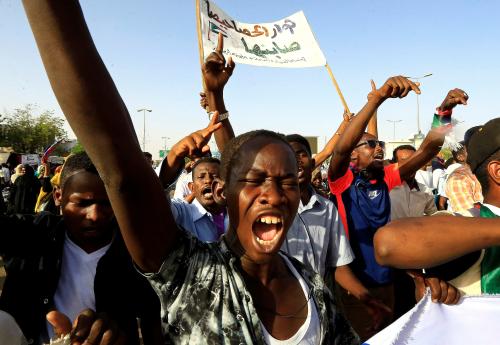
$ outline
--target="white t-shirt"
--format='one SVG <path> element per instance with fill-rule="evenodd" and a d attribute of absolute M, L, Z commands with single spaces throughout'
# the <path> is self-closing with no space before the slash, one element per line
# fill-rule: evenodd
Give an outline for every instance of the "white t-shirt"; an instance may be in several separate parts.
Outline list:
<path fill-rule="evenodd" d="M 284 340 L 279 340 L 272 337 L 261 322 L 265 342 L 270 345 L 309 345 L 318 344 L 320 337 L 320 326 L 319 317 L 313 298 L 309 298 L 308 303 L 308 310 L 307 317 L 304 323 L 294 335 L 288 339 Z M 306 283 L 288 259 L 283 255 L 281 255 L 291 272 L 298 280 L 304 293 L 305 298 L 307 299 L 309 295 L 309 289 Z"/>
<path fill-rule="evenodd" d="M 0 310 L 0 344 L 19 345 L 27 345 L 28 343 L 21 330 L 13 317 L 9 314 L 5 312 Z"/>
<path fill-rule="evenodd" d="M 87 308 L 95 310 L 95 305 L 94 282 L 97 264 L 110 247 L 111 243 L 91 253 L 87 253 L 72 241 L 66 234 L 64 243 L 62 261 L 61 272 L 57 288 L 54 297 L 54 303 L 57 310 L 70 318 L 72 323 L 81 311 Z M 51 338 L 54 336 L 53 329 L 51 325 L 47 322 L 48 333 Z"/>

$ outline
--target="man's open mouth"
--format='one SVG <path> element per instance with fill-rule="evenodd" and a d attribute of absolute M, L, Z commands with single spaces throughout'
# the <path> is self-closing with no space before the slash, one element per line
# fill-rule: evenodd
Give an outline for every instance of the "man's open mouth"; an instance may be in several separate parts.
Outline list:
<path fill-rule="evenodd" d="M 271 215 L 265 215 L 260 217 L 254 222 L 253 227 L 253 232 L 256 240 L 260 245 L 268 247 L 274 246 L 278 241 L 280 237 L 279 235 L 283 227 L 283 223 L 282 218 L 277 216 Z"/>
<path fill-rule="evenodd" d="M 202 195 L 205 199 L 209 199 L 213 198 L 213 195 L 212 190 L 210 186 L 206 187 L 202 190 Z"/>
<path fill-rule="evenodd" d="M 374 157 L 374 159 L 379 160 L 383 160 L 384 158 L 384 154 L 382 153 L 378 154 L 377 153 Z"/>

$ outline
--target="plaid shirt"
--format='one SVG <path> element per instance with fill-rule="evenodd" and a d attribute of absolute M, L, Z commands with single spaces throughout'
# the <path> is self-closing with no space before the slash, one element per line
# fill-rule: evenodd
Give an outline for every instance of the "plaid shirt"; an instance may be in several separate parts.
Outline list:
<path fill-rule="evenodd" d="M 453 212 L 462 212 L 473 208 L 475 203 L 483 201 L 482 190 L 480 184 L 468 165 L 463 165 L 463 166 L 455 170 L 448 178 L 445 189 L 446 196 L 449 200 L 449 204 Z"/>

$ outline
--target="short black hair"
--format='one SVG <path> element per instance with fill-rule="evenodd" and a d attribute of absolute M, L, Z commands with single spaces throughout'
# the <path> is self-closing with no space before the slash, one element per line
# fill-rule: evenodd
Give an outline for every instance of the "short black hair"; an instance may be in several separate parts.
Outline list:
<path fill-rule="evenodd" d="M 94 174 L 99 176 L 98 172 L 96 168 L 89 157 L 86 152 L 81 152 L 70 155 L 67 159 L 64 164 L 61 172 L 60 181 L 61 190 L 67 181 L 76 171 L 81 170 Z"/>
<path fill-rule="evenodd" d="M 414 146 L 407 144 L 403 144 L 405 145 L 401 145 L 395 148 L 393 151 L 392 163 L 397 163 L 398 159 L 397 156 L 397 152 L 401 150 L 410 150 L 416 152 L 416 148 Z"/>
<path fill-rule="evenodd" d="M 193 164 L 191 173 L 194 180 L 195 172 L 195 171 L 198 165 L 205 163 L 214 163 L 220 165 L 221 163 L 219 159 L 212 157 L 204 157 L 198 160 Z"/>
<path fill-rule="evenodd" d="M 306 149 L 310 157 L 311 155 L 312 157 L 312 153 L 310 145 L 306 138 L 301 135 L 297 134 L 289 134 L 291 135 L 286 135 L 285 138 L 288 142 L 289 143 L 295 142 L 303 145 Z"/>
<path fill-rule="evenodd" d="M 235 164 L 237 164 L 240 160 L 239 154 L 242 146 L 249 141 L 258 137 L 272 139 L 283 142 L 287 146 L 290 148 L 291 152 L 294 152 L 288 141 L 286 140 L 284 135 L 279 133 L 267 130 L 255 130 L 240 135 L 234 138 L 228 143 L 226 145 L 224 150 L 221 155 L 221 164 L 220 175 L 227 185 L 230 181 L 230 174 Z"/>
<path fill-rule="evenodd" d="M 143 155 L 147 158 L 152 159 L 152 154 L 148 152 L 145 152 L 144 150 Z"/>
<path fill-rule="evenodd" d="M 490 156 L 476 168 L 475 173 L 475 175 L 477 179 L 481 185 L 482 191 L 483 196 L 487 196 L 485 195 L 488 194 L 490 188 L 489 175 L 487 169 L 488 164 L 492 162 L 493 161 L 500 161 L 500 149 L 497 150 L 497 151 Z"/>

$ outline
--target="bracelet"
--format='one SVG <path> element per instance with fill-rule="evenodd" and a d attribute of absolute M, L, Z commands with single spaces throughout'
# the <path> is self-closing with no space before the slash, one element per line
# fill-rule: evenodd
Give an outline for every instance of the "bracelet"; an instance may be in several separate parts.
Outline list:
<path fill-rule="evenodd" d="M 447 110 L 443 111 L 439 110 L 439 108 L 436 108 L 436 113 L 434 114 L 441 116 L 451 116 L 452 114 L 452 109 Z"/>
<path fill-rule="evenodd" d="M 219 122 L 220 122 L 228 118 L 229 117 L 229 113 L 228 111 L 222 114 L 219 114 L 218 121 Z M 216 112 L 209 112 L 208 114 L 209 120 L 211 120 L 213 115 Z"/>

